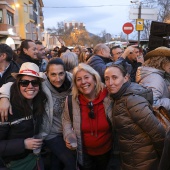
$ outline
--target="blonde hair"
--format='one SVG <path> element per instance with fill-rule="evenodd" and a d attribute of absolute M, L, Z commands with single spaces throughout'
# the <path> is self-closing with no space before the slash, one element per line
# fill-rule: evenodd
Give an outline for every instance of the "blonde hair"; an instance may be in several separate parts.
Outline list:
<path fill-rule="evenodd" d="M 144 66 L 152 67 L 160 70 L 165 70 L 163 68 L 164 64 L 167 64 L 165 63 L 170 62 L 170 58 L 165 56 L 154 56 L 156 57 L 151 57 L 151 58 L 145 61 Z"/>
<path fill-rule="evenodd" d="M 96 82 L 95 86 L 95 90 L 96 96 L 98 95 L 101 90 L 103 90 L 104 85 L 103 84 L 101 81 L 101 79 L 97 71 L 96 71 L 90 66 L 84 63 L 80 63 L 77 67 L 74 68 L 73 73 L 73 84 L 72 93 L 74 98 L 75 98 L 79 95 L 79 91 L 76 84 L 76 77 L 77 73 L 83 70 L 83 71 L 87 72 L 92 75 L 94 79 Z"/>

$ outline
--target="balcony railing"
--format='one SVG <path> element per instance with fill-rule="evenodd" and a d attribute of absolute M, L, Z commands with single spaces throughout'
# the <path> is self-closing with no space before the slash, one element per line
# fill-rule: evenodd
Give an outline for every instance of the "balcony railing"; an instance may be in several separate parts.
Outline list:
<path fill-rule="evenodd" d="M 14 33 L 16 33 L 16 28 L 15 27 L 8 24 L 6 24 L 0 23 L 0 31 L 7 31 L 12 28 Z"/>
<path fill-rule="evenodd" d="M 36 21 L 34 19 L 34 15 L 33 14 L 29 14 L 30 19 Z"/>

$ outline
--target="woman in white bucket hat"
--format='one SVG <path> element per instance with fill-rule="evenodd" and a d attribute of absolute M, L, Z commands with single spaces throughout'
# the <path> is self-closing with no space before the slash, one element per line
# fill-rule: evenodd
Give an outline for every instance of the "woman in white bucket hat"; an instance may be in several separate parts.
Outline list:
<path fill-rule="evenodd" d="M 50 60 L 47 66 L 46 75 L 44 73 L 40 73 L 40 74 L 45 80 L 42 84 L 43 91 L 44 91 L 46 95 L 48 100 L 46 105 L 45 106 L 46 114 L 44 115 L 43 124 L 41 131 L 45 132 L 46 133 L 45 140 L 44 138 L 45 143 L 52 152 L 54 156 L 53 158 L 50 166 L 54 169 L 60 169 L 60 165 L 66 169 L 71 170 L 75 170 L 76 168 L 76 158 L 75 151 L 72 151 L 67 148 L 63 139 L 63 136 L 61 115 L 63 111 L 64 104 L 66 96 L 70 94 L 72 89 L 72 74 L 68 72 L 66 72 L 64 63 L 63 62 L 60 58 L 55 58 Z M 5 97 L 5 98 L 9 98 L 9 95 L 10 83 L 4 85 L 3 86 L 0 90 L 0 98 Z M 1 121 L 6 111 L 2 111 L 1 107 L 0 111 Z M 4 102 L 0 103 L 0 107 L 9 102 L 8 99 L 7 99 L 5 104 Z M 20 75 L 23 72 L 19 72 Z M 16 75 L 18 74 L 14 74 L 14 76 Z"/>
<path fill-rule="evenodd" d="M 45 104 L 47 100 L 45 93 L 42 90 L 41 82 L 43 81 L 39 74 L 39 69 L 37 65 L 33 63 L 27 62 L 20 67 L 19 73 L 13 73 L 12 75 L 16 80 L 12 85 L 10 89 L 10 102 L 12 106 L 12 115 L 8 113 L 8 120 L 4 122 L 0 122 L 0 156 L 3 161 L 5 166 L 10 169 L 18 170 L 22 169 L 27 170 L 33 170 L 38 168 L 37 165 L 38 155 L 33 154 L 33 150 L 40 148 L 42 144 L 42 139 L 37 139 L 33 137 L 40 133 L 41 126 L 43 121 L 43 116 L 45 113 Z"/>

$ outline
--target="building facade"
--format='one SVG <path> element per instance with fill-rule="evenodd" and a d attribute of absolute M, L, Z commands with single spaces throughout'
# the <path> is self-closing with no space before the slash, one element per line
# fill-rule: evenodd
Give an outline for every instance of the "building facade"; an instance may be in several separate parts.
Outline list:
<path fill-rule="evenodd" d="M 42 0 L 0 0 L 0 41 L 1 43 L 5 43 L 11 46 L 13 50 L 20 46 L 22 40 L 26 39 L 37 40 L 42 40 L 42 38 L 41 34 L 44 30 L 44 26 L 43 21 L 44 19 L 42 9 L 44 7 L 43 2 Z"/>

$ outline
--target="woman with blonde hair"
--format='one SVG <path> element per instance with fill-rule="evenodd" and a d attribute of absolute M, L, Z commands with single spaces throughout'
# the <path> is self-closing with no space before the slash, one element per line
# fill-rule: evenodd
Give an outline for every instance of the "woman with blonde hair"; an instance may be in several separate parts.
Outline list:
<path fill-rule="evenodd" d="M 160 47 L 147 53 L 145 57 L 145 61 L 144 66 L 138 68 L 136 75 L 136 82 L 144 86 L 145 87 L 151 88 L 153 92 L 153 106 L 159 107 L 160 106 L 164 106 L 169 112 L 170 110 L 170 93 L 169 89 L 170 81 L 170 49 L 166 47 Z"/>
<path fill-rule="evenodd" d="M 112 139 L 112 103 L 108 96 L 108 92 L 102 83 L 99 75 L 91 66 L 81 63 L 76 67 L 74 68 L 73 73 L 73 77 L 72 102 L 72 119 L 68 113 L 71 112 L 68 106 L 68 98 L 66 99 L 65 108 L 63 114 L 62 125 L 63 123 L 63 134 L 66 145 L 69 149 L 75 149 L 71 144 L 68 137 L 73 136 L 77 141 L 78 163 L 81 170 L 102 170 L 107 169 L 108 161 L 109 163 L 110 154 L 112 147 L 113 140 Z"/>

